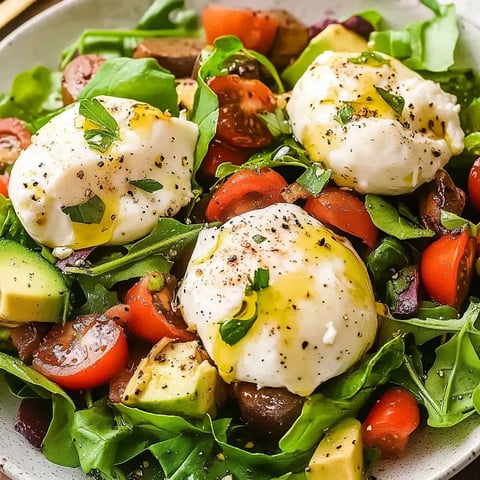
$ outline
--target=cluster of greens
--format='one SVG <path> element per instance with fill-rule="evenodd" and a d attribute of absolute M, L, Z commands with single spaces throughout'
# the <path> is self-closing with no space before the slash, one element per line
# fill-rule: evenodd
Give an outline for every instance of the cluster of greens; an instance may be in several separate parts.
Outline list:
<path fill-rule="evenodd" d="M 356 416 L 369 404 L 373 392 L 389 382 L 402 385 L 413 392 L 426 411 L 429 426 L 452 426 L 480 410 L 480 332 L 477 327 L 480 302 L 474 298 L 462 316 L 455 309 L 423 304 L 418 319 L 398 320 L 383 312 L 378 348 L 345 374 L 330 380 L 306 400 L 301 415 L 279 442 L 275 451 L 262 452 L 261 448 L 246 448 L 244 427 L 230 416 L 197 420 L 151 413 L 107 401 L 104 390 L 96 391 L 93 400 L 73 399 L 59 387 L 12 356 L 0 352 L 0 364 L 12 393 L 21 398 L 47 398 L 52 400 L 52 420 L 43 444 L 43 453 L 52 462 L 81 469 L 96 479 L 113 480 L 132 478 L 131 472 L 140 471 L 143 479 L 221 478 L 229 473 L 236 479 L 305 479 L 304 469 L 325 430 L 345 416 Z M 95 115 L 94 96 L 102 94 L 132 98 L 178 114 L 174 76 L 150 59 L 133 60 L 130 56 L 136 43 L 145 37 L 201 35 L 196 16 L 179 0 L 155 0 L 134 30 L 121 31 L 87 30 L 63 54 L 62 67 L 77 53 L 99 53 L 109 58 L 81 94 L 84 108 Z M 381 30 L 381 15 L 372 11 L 361 14 L 379 26 L 371 38 L 373 48 L 397 57 L 426 77 L 438 81 L 446 91 L 456 94 L 462 107 L 462 125 L 467 133 L 465 153 L 451 163 L 454 169 L 466 168 L 480 151 L 480 83 L 474 69 L 456 66 L 454 52 L 459 37 L 454 5 L 440 5 L 434 0 L 422 0 L 432 13 L 430 20 L 412 23 L 402 31 Z M 182 251 L 192 245 L 203 226 L 162 218 L 153 232 L 137 242 L 114 248 L 99 247 L 82 251 L 58 264 L 72 287 L 72 315 L 101 312 L 118 303 L 116 284 L 142 276 L 146 271 L 168 272 Z M 409 241 L 433 236 L 402 202 L 393 205 L 377 195 L 366 195 L 365 204 L 376 226 L 386 235 L 366 262 L 378 296 L 387 296 L 389 270 L 408 266 L 415 252 Z M 284 92 L 283 79 L 266 57 L 244 48 L 237 37 L 223 37 L 216 42 L 215 48 L 204 52 L 198 75 L 198 87 L 191 119 L 199 125 L 200 136 L 196 152 L 194 172 L 199 168 L 214 135 L 218 116 L 218 98 L 207 86 L 207 78 L 225 73 L 225 61 L 237 53 L 259 61 L 272 78 L 277 93 Z M 15 116 L 25 121 L 34 132 L 63 108 L 60 99 L 60 73 L 40 66 L 16 76 L 10 93 L 0 96 L 0 117 Z M 276 167 L 295 172 L 295 181 L 316 196 L 330 179 L 331 171 L 311 162 L 305 150 L 292 138 L 284 110 L 262 116 L 276 139 L 273 146 L 252 156 L 242 168 Z M 41 251 L 53 261 L 49 251 L 31 239 L 20 224 L 9 201 L 0 197 L 0 235 Z M 115 127 L 108 119 L 97 118 L 101 140 L 92 146 L 101 149 L 115 136 Z M 233 343 L 241 335 L 235 317 L 223 326 L 225 336 Z M 239 167 L 224 163 L 217 171 L 219 181 L 236 171 Z M 364 52 L 356 61 L 375 61 L 374 55 Z M 268 278 L 256 286 L 249 294 L 268 286 Z M 348 121 L 348 111 L 339 112 L 339 121 Z M 445 224 L 455 224 L 462 219 L 445 218 Z M 98 141 L 97 129 L 88 141 Z M 9 343 L 4 337 L 0 336 L 0 346 Z"/>

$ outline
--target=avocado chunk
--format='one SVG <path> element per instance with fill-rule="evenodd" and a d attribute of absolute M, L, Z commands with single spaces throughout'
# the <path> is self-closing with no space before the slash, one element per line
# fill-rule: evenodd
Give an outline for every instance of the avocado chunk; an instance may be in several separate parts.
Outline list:
<path fill-rule="evenodd" d="M 307 480 L 361 480 L 363 473 L 363 447 L 361 429 L 361 423 L 356 419 L 348 417 L 341 420 L 330 429 L 328 430 L 316 449 L 312 457 L 306 470 L 306 476 Z"/>
<path fill-rule="evenodd" d="M 39 254 L 12 240 L 0 239 L 0 325 L 13 327 L 23 323 L 32 322 L 56 322 L 63 316 L 68 300 L 68 288 L 60 271 Z"/>
<path fill-rule="evenodd" d="M 313 38 L 294 63 L 293 63 L 284 70 L 281 76 L 286 85 L 291 89 L 294 85 L 316 58 L 325 51 L 338 51 L 357 52 L 359 53 L 368 49 L 367 41 L 361 36 L 339 24 L 331 24 Z"/>
<path fill-rule="evenodd" d="M 146 357 L 142 359 L 127 386 L 123 395 L 122 403 L 151 412 L 200 418 L 207 414 L 215 416 L 217 408 L 217 403 L 221 402 L 222 383 L 217 370 L 208 360 L 208 356 L 198 341 L 182 342 L 175 342 L 170 339 L 164 338 L 155 345 Z"/>

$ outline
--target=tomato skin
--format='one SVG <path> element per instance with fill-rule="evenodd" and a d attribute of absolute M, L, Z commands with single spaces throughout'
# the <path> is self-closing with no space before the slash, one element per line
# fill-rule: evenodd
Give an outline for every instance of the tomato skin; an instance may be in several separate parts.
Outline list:
<path fill-rule="evenodd" d="M 218 98 L 219 104 L 219 113 L 216 134 L 217 138 L 235 147 L 244 148 L 263 148 L 273 143 L 273 137 L 265 124 L 256 115 L 263 112 L 273 112 L 276 108 L 276 100 L 272 91 L 264 84 L 260 80 L 243 78 L 235 74 L 228 75 L 213 77 L 208 81 L 208 85 Z"/>
<path fill-rule="evenodd" d="M 126 337 L 122 328 L 112 320 L 102 315 L 93 314 L 80 316 L 62 325 L 57 324 L 47 333 L 39 347 L 33 354 L 33 367 L 48 378 L 64 388 L 71 389 L 87 389 L 106 383 L 123 369 L 127 363 L 129 354 Z"/>
<path fill-rule="evenodd" d="M 214 192 L 212 197 L 206 208 L 205 215 L 208 222 L 219 221 L 223 223 L 235 216 L 253 210 L 263 208 L 272 204 L 285 202 L 280 192 L 288 185 L 284 178 L 277 172 L 269 168 L 265 168 L 257 171 L 249 170 L 239 170 L 232 175 Z"/>
<path fill-rule="evenodd" d="M 9 197 L 8 188 L 9 181 L 10 177 L 9 173 L 5 173 L 1 175 L 0 176 L 0 194 L 7 198 Z"/>
<path fill-rule="evenodd" d="M 441 304 L 448 305 L 458 308 L 465 298 L 473 275 L 476 255 L 476 240 L 471 237 L 468 229 L 464 229 L 459 233 L 450 233 L 442 236 L 435 240 L 423 251 L 420 263 L 421 280 L 427 293 L 432 299 Z"/>
<path fill-rule="evenodd" d="M 219 165 L 226 162 L 230 162 L 234 165 L 242 165 L 249 158 L 253 151 L 249 149 L 242 149 L 234 147 L 225 142 L 214 138 L 210 143 L 207 153 L 201 164 L 198 174 L 201 181 L 211 186 L 216 180 L 216 171 Z"/>
<path fill-rule="evenodd" d="M 328 186 L 324 188 L 317 197 L 309 196 L 306 201 L 304 208 L 307 212 L 329 227 L 333 227 L 342 231 L 360 238 L 369 248 L 373 248 L 377 245 L 378 230 L 372 221 L 370 216 L 367 211 L 363 202 L 353 194 L 335 187 Z"/>
<path fill-rule="evenodd" d="M 231 8 L 217 5 L 209 5 L 203 11 L 202 18 L 202 22 L 205 33 L 207 44 L 213 44 L 216 38 L 226 35 L 236 35 L 247 49 L 251 49 L 263 54 L 267 54 L 270 50 L 274 42 L 278 26 L 278 20 L 272 16 L 250 9 Z"/>
<path fill-rule="evenodd" d="M 378 399 L 369 412 L 362 426 L 362 431 L 364 443 L 366 447 L 375 447 L 379 448 L 382 458 L 391 458 L 398 457 L 404 450 L 408 442 L 410 434 L 417 428 L 420 422 L 420 413 L 418 404 L 414 396 L 406 390 L 400 387 L 393 387 L 388 390 Z"/>
<path fill-rule="evenodd" d="M 124 301 L 129 308 L 129 315 L 127 321 L 127 326 L 135 335 L 144 340 L 151 343 L 155 343 L 164 337 L 175 339 L 182 341 L 189 341 L 195 338 L 194 334 L 186 330 L 186 326 L 181 318 L 175 315 L 171 309 L 170 304 L 173 294 L 173 289 L 169 287 L 167 279 L 167 285 L 158 292 L 162 308 L 161 312 L 154 303 L 153 292 L 148 289 L 151 282 L 156 276 L 162 274 L 151 273 L 144 276 L 138 281 L 127 291 Z"/>
<path fill-rule="evenodd" d="M 474 162 L 470 169 L 468 179 L 468 192 L 471 203 L 476 210 L 480 212 L 480 156 Z"/>

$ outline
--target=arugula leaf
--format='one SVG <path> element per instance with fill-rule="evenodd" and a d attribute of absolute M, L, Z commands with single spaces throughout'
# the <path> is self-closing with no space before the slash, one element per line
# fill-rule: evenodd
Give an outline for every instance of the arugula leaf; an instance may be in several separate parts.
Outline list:
<path fill-rule="evenodd" d="M 419 223 L 414 223 L 403 215 L 402 217 L 396 208 L 381 197 L 377 195 L 367 194 L 365 198 L 365 205 L 370 216 L 375 226 L 387 234 L 402 240 L 426 237 L 432 237 L 436 234 L 431 230 L 421 227 Z"/>
<path fill-rule="evenodd" d="M 274 112 L 267 112 L 256 114 L 265 124 L 273 137 L 278 137 L 282 135 L 291 135 L 291 130 L 290 125 L 287 114 L 285 109 L 276 108 Z"/>
<path fill-rule="evenodd" d="M 117 135 L 102 129 L 90 129 L 84 131 L 84 138 L 87 142 L 90 147 L 103 153 L 110 147 L 113 142 L 119 138 Z"/>
<path fill-rule="evenodd" d="M 99 224 L 103 217 L 106 206 L 102 199 L 96 195 L 94 195 L 85 202 L 81 204 L 72 206 L 67 206 L 62 208 L 63 213 L 70 216 L 72 222 L 87 224 Z"/>
<path fill-rule="evenodd" d="M 0 195 L 0 237 L 13 240 L 33 250 L 39 249 L 39 245 L 32 239 L 26 231 L 15 212 L 10 199 Z"/>
<path fill-rule="evenodd" d="M 401 116 L 405 105 L 405 99 L 401 96 L 395 95 L 383 88 L 375 86 L 376 90 L 382 98 L 394 111 L 397 116 Z"/>
<path fill-rule="evenodd" d="M 180 29 L 192 30 L 196 28 L 198 23 L 198 15 L 196 10 L 185 7 L 184 0 L 154 0 L 149 7 L 143 14 L 137 24 L 136 28 L 140 30 Z"/>
<path fill-rule="evenodd" d="M 334 117 L 334 121 L 335 120 L 343 126 L 351 120 L 355 113 L 354 109 L 351 104 L 347 104 L 342 107 L 343 108 L 338 109 L 337 113 Z"/>
<path fill-rule="evenodd" d="M 159 190 L 163 189 L 163 185 L 159 182 L 153 179 L 141 179 L 139 180 L 130 180 L 129 183 L 134 186 L 149 193 L 152 193 Z"/>

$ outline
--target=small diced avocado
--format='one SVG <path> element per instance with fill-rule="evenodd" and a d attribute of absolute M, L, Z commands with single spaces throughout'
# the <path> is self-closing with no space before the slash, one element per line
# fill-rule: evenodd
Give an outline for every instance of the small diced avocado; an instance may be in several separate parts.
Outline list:
<path fill-rule="evenodd" d="M 39 254 L 12 240 L 0 239 L 0 325 L 9 326 L 16 326 L 23 323 L 32 322 L 57 322 L 63 315 L 68 299 L 68 290 L 64 278 L 58 269 Z"/>
<path fill-rule="evenodd" d="M 361 423 L 356 419 L 348 417 L 341 420 L 330 429 L 326 433 L 324 437 L 319 444 L 312 457 L 306 470 L 306 476 L 307 480 L 361 480 L 363 473 L 363 447 L 361 429 Z"/>
<path fill-rule="evenodd" d="M 294 63 L 287 67 L 283 72 L 281 76 L 288 87 L 292 88 L 309 66 L 319 55 L 325 51 L 335 51 L 356 52 L 360 53 L 368 49 L 367 41 L 361 36 L 339 24 L 331 24 L 313 38 Z"/>
<path fill-rule="evenodd" d="M 147 356 L 139 364 L 128 384 L 123 395 L 122 403 L 151 412 L 176 415 L 183 415 L 191 417 L 201 417 L 208 413 L 215 417 L 218 402 L 221 401 L 222 382 L 215 367 L 209 362 L 208 357 L 198 341 L 182 342 L 174 342 L 170 339 L 164 338 L 154 346 Z"/>

